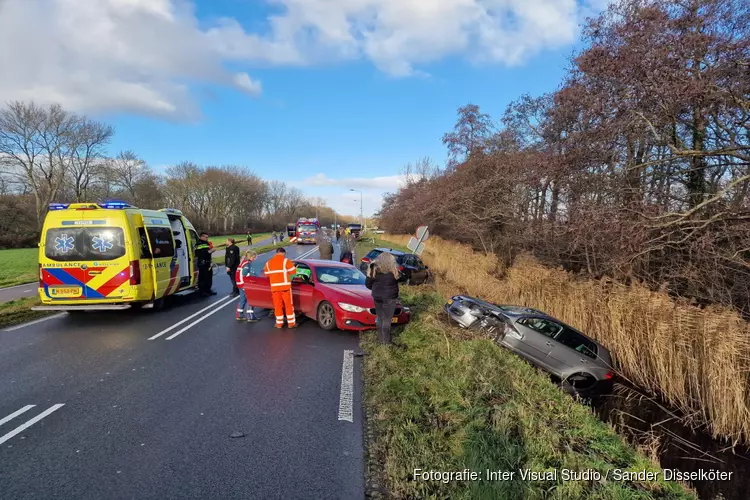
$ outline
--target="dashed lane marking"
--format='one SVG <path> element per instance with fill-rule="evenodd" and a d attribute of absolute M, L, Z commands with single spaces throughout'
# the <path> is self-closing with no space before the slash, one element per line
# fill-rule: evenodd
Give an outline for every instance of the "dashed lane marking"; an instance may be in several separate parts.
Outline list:
<path fill-rule="evenodd" d="M 0 419 L 0 426 L 1 426 L 7 422 L 33 408 L 36 405 L 28 405 L 7 416 L 2 419 Z"/>
<path fill-rule="evenodd" d="M 178 322 L 162 331 L 149 338 L 148 340 L 154 340 L 169 332 L 190 320 L 191 319 L 210 309 L 215 307 L 222 302 L 226 301 L 232 298 L 231 296 L 227 296 L 212 303 L 206 307 L 191 315 Z M 225 303 L 230 303 L 230 301 Z"/>
<path fill-rule="evenodd" d="M 353 422 L 353 350 L 345 350 L 343 355 L 342 374 L 341 380 L 340 399 L 338 415 L 338 420 Z"/>
<path fill-rule="evenodd" d="M 165 339 L 167 340 L 171 340 L 207 318 L 214 314 L 228 305 L 232 305 L 234 301 L 230 300 L 230 301 L 226 302 L 220 306 L 216 307 L 214 310 L 199 318 L 195 321 L 189 324 L 180 330 Z"/>
<path fill-rule="evenodd" d="M 48 416 L 63 406 L 65 404 L 55 404 L 40 414 L 17 427 L 3 436 L 0 436 L 0 444 L 4 443 L 25 430 Z M 26 411 L 23 407 L 22 409 L 7 417 L 1 422 L 3 423 Z M 30 407 L 34 407 L 34 405 L 29 405 Z"/>

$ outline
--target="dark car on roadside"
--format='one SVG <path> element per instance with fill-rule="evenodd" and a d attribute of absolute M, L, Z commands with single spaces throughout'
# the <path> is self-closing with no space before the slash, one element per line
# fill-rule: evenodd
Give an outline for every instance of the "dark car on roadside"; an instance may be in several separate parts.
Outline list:
<path fill-rule="evenodd" d="M 395 258 L 401 274 L 398 282 L 411 285 L 418 285 L 426 283 L 431 279 L 429 268 L 422 261 L 417 255 L 403 252 L 402 251 L 386 248 L 375 248 L 362 258 L 360 264 L 360 270 L 366 274 L 369 266 L 381 253 L 386 252 L 392 254 Z"/>
<path fill-rule="evenodd" d="M 451 298 L 444 307 L 449 316 L 463 328 L 483 330 L 491 335 L 496 343 L 508 349 L 552 375 L 562 386 L 565 391 L 583 396 L 595 396 L 611 392 L 615 376 L 610 352 L 602 345 L 574 328 L 543 312 L 532 308 L 518 306 L 492 304 L 474 297 L 459 295 Z"/>

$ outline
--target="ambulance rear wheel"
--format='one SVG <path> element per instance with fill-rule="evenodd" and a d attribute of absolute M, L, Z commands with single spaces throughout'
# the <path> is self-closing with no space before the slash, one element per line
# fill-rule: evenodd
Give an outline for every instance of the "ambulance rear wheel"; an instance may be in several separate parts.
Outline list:
<path fill-rule="evenodd" d="M 156 310 L 161 310 L 164 308 L 165 304 L 165 300 L 164 298 L 160 298 L 153 301 L 153 309 Z"/>

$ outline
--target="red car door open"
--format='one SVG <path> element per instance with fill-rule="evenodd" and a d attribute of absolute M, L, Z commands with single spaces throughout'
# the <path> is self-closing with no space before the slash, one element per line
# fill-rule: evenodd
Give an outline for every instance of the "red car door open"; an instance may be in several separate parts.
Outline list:
<path fill-rule="evenodd" d="M 263 309 L 273 309 L 273 305 L 272 300 L 269 280 L 263 275 L 259 276 L 250 276 L 245 278 L 244 287 L 248 302 L 251 306 Z"/>

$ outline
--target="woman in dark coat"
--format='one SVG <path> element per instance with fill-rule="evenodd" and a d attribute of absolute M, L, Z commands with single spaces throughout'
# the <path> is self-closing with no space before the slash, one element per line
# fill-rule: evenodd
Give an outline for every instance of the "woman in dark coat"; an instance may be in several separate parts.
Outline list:
<path fill-rule="evenodd" d="M 371 290 L 375 305 L 378 326 L 378 344 L 392 344 L 391 329 L 391 320 L 394 314 L 399 293 L 398 279 L 400 274 L 397 263 L 392 254 L 385 252 L 381 252 L 369 267 L 366 280 L 366 287 Z"/>

